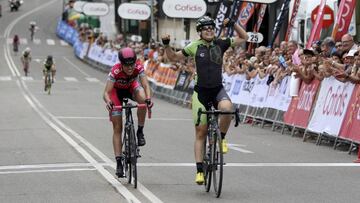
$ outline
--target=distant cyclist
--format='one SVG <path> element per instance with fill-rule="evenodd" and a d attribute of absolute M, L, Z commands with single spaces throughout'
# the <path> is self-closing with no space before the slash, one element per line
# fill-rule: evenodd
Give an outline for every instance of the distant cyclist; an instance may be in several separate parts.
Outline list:
<path fill-rule="evenodd" d="M 45 87 L 44 91 L 46 91 L 47 82 L 48 78 L 46 78 L 50 75 L 47 73 L 51 72 L 51 82 L 54 83 L 54 78 L 56 71 L 55 62 L 52 55 L 48 55 L 46 59 L 43 64 L 44 64 L 43 74 L 44 76 Z"/>
<path fill-rule="evenodd" d="M 30 38 L 32 42 L 34 39 L 34 35 L 37 28 L 36 26 L 36 22 L 34 21 L 32 21 L 31 20 L 29 29 L 30 33 Z"/>
<path fill-rule="evenodd" d="M 119 177 L 124 177 L 122 162 L 123 157 L 122 152 L 122 111 L 112 108 L 115 106 L 121 106 L 123 98 L 129 98 L 140 104 L 146 103 L 148 107 L 152 107 L 151 97 L 151 90 L 147 78 L 145 74 L 143 65 L 141 63 L 137 58 L 136 54 L 133 49 L 127 47 L 119 50 L 118 56 L 120 63 L 115 64 L 112 68 L 109 74 L 105 89 L 103 94 L 103 98 L 106 103 L 106 106 L 111 115 L 111 120 L 113 124 L 113 145 L 115 157 L 117 163 L 116 174 Z M 143 146 L 146 144 L 143 131 L 145 121 L 146 109 L 139 109 L 137 111 L 138 123 L 137 136 L 138 142 L 138 146 Z"/>
<path fill-rule="evenodd" d="M 16 55 L 17 53 L 19 48 L 20 40 L 18 36 L 18 35 L 15 34 L 13 40 L 13 50 Z"/>
<path fill-rule="evenodd" d="M 209 104 L 212 103 L 215 108 L 224 111 L 232 111 L 233 105 L 222 84 L 222 68 L 223 56 L 225 52 L 229 47 L 233 47 L 245 42 L 248 37 L 246 32 L 240 25 L 236 24 L 233 20 L 225 19 L 223 23 L 224 27 L 234 27 L 234 29 L 237 33 L 237 37 L 225 38 L 216 38 L 215 33 L 215 21 L 208 16 L 203 16 L 196 21 L 196 29 L 199 35 L 200 39 L 193 41 L 181 50 L 176 52 L 169 46 L 170 40 L 170 35 L 165 35 L 162 37 L 162 41 L 165 47 L 166 54 L 171 61 L 179 61 L 184 59 L 187 57 L 194 57 L 197 75 L 196 82 L 192 99 L 192 109 L 195 123 L 197 120 L 197 112 L 199 108 L 206 109 L 210 108 Z M 197 171 L 195 181 L 198 184 L 204 184 L 203 161 L 204 142 L 207 134 L 207 124 L 206 117 L 202 115 L 200 125 L 195 127 L 196 134 L 194 148 Z M 225 137 L 232 119 L 230 115 L 221 115 L 219 124 L 222 140 L 222 145 L 223 153 L 227 153 L 228 149 L 227 142 Z"/>
<path fill-rule="evenodd" d="M 21 56 L 21 60 L 23 67 L 24 73 L 25 71 L 25 76 L 27 76 L 29 72 L 29 68 L 32 57 L 31 59 L 31 50 L 28 46 L 23 52 Z"/>

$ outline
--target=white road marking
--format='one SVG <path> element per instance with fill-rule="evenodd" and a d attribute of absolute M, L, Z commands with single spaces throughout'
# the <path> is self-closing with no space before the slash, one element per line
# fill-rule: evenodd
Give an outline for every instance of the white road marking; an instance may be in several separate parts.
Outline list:
<path fill-rule="evenodd" d="M 48 45 L 55 45 L 55 41 L 52 39 L 47 39 L 46 41 Z"/>
<path fill-rule="evenodd" d="M 90 82 L 98 82 L 100 81 L 96 78 L 86 77 L 85 79 Z"/>
<path fill-rule="evenodd" d="M 230 167 L 360 167 L 360 163 L 227 163 L 225 160 L 226 164 L 223 166 Z M 138 166 L 147 167 L 194 167 L 196 163 L 137 163 Z"/>
<path fill-rule="evenodd" d="M 69 44 L 63 40 L 60 40 L 60 44 L 63 46 L 69 46 Z"/>
<path fill-rule="evenodd" d="M 33 40 L 34 44 L 39 45 L 41 42 L 41 40 L 39 39 L 35 39 Z"/>
<path fill-rule="evenodd" d="M 74 77 L 64 77 L 64 78 L 66 81 L 77 82 L 78 80 Z"/>
<path fill-rule="evenodd" d="M 21 76 L 22 80 L 27 81 L 33 81 L 34 79 L 30 76 L 22 76 L 22 78 Z"/>
<path fill-rule="evenodd" d="M 228 147 L 229 148 L 233 150 L 238 151 L 240 152 L 249 154 L 254 153 L 254 152 L 241 148 L 240 145 L 236 144 L 230 144 L 229 142 Z"/>
<path fill-rule="evenodd" d="M 91 76 L 82 70 L 76 65 L 68 59 L 65 57 L 64 56 L 65 61 L 66 61 L 71 65 L 77 70 L 81 73 L 86 77 L 91 77 Z"/>
<path fill-rule="evenodd" d="M 0 81 L 8 81 L 12 80 L 11 76 L 0 76 Z"/>
<path fill-rule="evenodd" d="M 15 171 L 0 171 L 0 175 L 3 174 L 11 174 L 28 173 L 36 173 L 53 172 L 59 172 L 76 171 L 83 171 L 96 170 L 95 168 L 89 169 L 91 168 L 73 168 L 71 169 L 57 169 L 41 170 L 31 170 Z"/>
<path fill-rule="evenodd" d="M 56 118 L 63 119 L 86 119 L 97 120 L 108 119 L 108 117 L 79 117 L 63 116 L 56 116 Z M 193 121 L 193 119 L 179 118 L 153 118 L 152 116 L 151 120 L 162 121 Z"/>
<path fill-rule="evenodd" d="M 28 42 L 26 38 L 20 38 L 20 44 L 24 45 L 28 44 Z"/>

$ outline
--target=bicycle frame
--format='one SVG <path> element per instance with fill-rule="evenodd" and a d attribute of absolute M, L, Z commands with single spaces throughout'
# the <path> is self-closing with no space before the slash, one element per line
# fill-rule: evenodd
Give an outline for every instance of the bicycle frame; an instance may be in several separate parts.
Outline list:
<path fill-rule="evenodd" d="M 114 106 L 114 108 L 122 110 L 125 110 L 125 115 L 126 119 L 125 120 L 124 131 L 122 141 L 122 150 L 125 157 L 123 164 L 126 176 L 127 176 L 128 181 L 129 185 L 132 181 L 134 185 L 134 188 L 137 188 L 137 158 L 141 156 L 139 154 L 140 150 L 137 144 L 137 140 L 135 134 L 135 130 L 133 118 L 131 109 L 136 108 L 147 108 L 147 104 L 139 104 L 135 105 L 130 103 L 128 103 L 128 99 L 123 99 L 124 105 L 122 106 Z"/>

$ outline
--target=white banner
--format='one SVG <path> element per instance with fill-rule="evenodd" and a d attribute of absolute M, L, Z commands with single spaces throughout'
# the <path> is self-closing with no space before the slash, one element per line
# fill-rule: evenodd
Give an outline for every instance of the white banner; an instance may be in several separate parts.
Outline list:
<path fill-rule="evenodd" d="M 329 77 L 331 78 L 326 78 L 322 81 L 321 86 L 314 110 L 310 121 L 308 127 L 308 129 L 314 132 L 325 132 L 331 135 L 338 136 L 339 132 L 343 119 L 345 115 L 346 111 L 354 86 L 354 84 L 348 83 L 343 83 L 338 81 L 333 77 Z"/>
<path fill-rule="evenodd" d="M 281 83 L 276 85 L 270 84 L 268 90 L 265 107 L 267 107 L 283 111 L 287 111 L 289 105 L 291 101 L 291 97 L 289 93 L 290 91 L 290 76 L 285 76 L 281 81 Z"/>
<path fill-rule="evenodd" d="M 222 82 L 225 90 L 230 97 L 231 93 L 230 91 L 232 86 L 233 80 L 235 75 L 233 75 L 229 76 L 227 73 L 223 73 L 223 78 Z"/>
<path fill-rule="evenodd" d="M 229 95 L 233 103 L 238 104 L 242 104 L 247 102 L 242 101 L 245 99 L 243 98 L 242 98 L 240 94 L 243 84 L 246 80 L 245 75 L 243 74 L 236 74 L 233 79 L 232 86 L 231 86 Z"/>
<path fill-rule="evenodd" d="M 255 83 L 254 87 L 251 92 L 249 105 L 255 107 L 264 107 L 266 100 L 267 94 L 269 87 L 266 83 L 268 79 L 268 76 L 265 77 L 261 79 L 258 75 L 257 75 L 255 79 Z"/>

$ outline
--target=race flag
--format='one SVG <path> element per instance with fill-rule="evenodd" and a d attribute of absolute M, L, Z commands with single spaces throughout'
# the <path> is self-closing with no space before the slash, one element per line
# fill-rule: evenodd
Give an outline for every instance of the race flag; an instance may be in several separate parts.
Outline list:
<path fill-rule="evenodd" d="M 240 7 L 242 1 L 238 0 L 234 0 L 233 3 L 230 15 L 229 16 L 230 19 L 232 19 L 236 20 L 239 13 Z M 227 35 L 228 37 L 232 37 L 233 36 L 234 28 L 235 27 L 229 27 L 227 30 Z"/>
<path fill-rule="evenodd" d="M 266 10 L 267 6 L 267 4 L 261 4 L 259 12 L 257 18 L 257 22 L 254 27 L 253 31 L 255 32 L 259 32 L 260 27 L 262 23 Z"/>
<path fill-rule="evenodd" d="M 353 12 L 356 6 L 356 0 L 342 0 L 340 4 L 336 19 L 334 25 L 331 37 L 336 40 L 334 41 L 339 41 L 344 34 L 348 33 L 348 29 L 351 21 L 352 15 L 353 17 Z"/>
<path fill-rule="evenodd" d="M 298 9 L 300 5 L 301 0 L 295 0 L 293 7 L 292 12 L 291 18 L 288 26 L 285 38 L 285 41 L 288 41 L 292 31 L 294 24 L 298 11 Z"/>
<path fill-rule="evenodd" d="M 322 28 L 322 24 L 324 13 L 324 8 L 326 4 L 326 0 L 321 0 L 321 1 L 314 25 L 312 27 L 310 36 L 306 45 L 307 50 L 308 49 L 311 48 L 313 41 L 319 39 L 320 37 L 321 32 Z"/>
<path fill-rule="evenodd" d="M 246 27 L 247 23 L 253 14 L 255 9 L 255 4 L 253 3 L 243 3 L 241 7 L 239 16 L 237 20 L 237 24 L 238 22 L 241 26 Z"/>
<path fill-rule="evenodd" d="M 258 12 L 259 12 L 257 17 L 257 21 L 255 25 L 254 24 L 253 32 L 257 33 L 258 32 L 259 32 L 260 27 L 262 23 L 264 16 L 266 12 L 267 4 L 256 5 L 256 10 L 260 10 Z M 253 47 L 253 43 L 250 43 L 248 47 L 248 52 L 251 53 L 252 53 Z M 260 9 L 259 8 L 260 6 Z"/>
<path fill-rule="evenodd" d="M 278 16 L 273 30 L 272 37 L 270 41 L 268 46 L 271 48 L 279 32 L 283 22 L 284 22 L 285 17 L 288 13 L 289 9 L 290 0 L 285 0 L 282 5 L 280 12 Z"/>
<path fill-rule="evenodd" d="M 219 37 L 220 37 L 222 30 L 223 26 L 223 22 L 225 18 L 226 18 L 230 15 L 232 3 L 232 1 L 228 0 L 223 0 L 220 5 L 218 9 L 218 10 L 215 21 L 216 27 L 216 36 Z"/>

